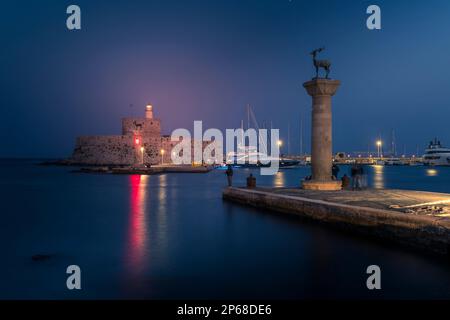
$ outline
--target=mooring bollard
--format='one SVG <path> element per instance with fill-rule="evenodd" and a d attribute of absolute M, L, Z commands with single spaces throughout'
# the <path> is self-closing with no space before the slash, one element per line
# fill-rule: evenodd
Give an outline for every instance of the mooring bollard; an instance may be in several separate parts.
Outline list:
<path fill-rule="evenodd" d="M 248 178 L 247 176 L 247 188 L 255 188 L 256 186 L 256 179 L 251 173 Z"/>

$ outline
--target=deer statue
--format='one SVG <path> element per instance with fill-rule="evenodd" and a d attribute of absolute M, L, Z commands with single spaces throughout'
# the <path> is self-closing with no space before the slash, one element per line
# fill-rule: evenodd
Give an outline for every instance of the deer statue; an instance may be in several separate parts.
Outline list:
<path fill-rule="evenodd" d="M 312 55 L 313 59 L 313 63 L 316 70 L 316 78 L 320 77 L 319 76 L 319 68 L 323 68 L 325 70 L 326 74 L 325 78 L 328 79 L 329 71 L 330 73 L 331 62 L 328 60 L 317 60 L 316 57 L 317 54 L 326 49 L 324 47 L 317 49 L 313 50 L 310 54 Z"/>

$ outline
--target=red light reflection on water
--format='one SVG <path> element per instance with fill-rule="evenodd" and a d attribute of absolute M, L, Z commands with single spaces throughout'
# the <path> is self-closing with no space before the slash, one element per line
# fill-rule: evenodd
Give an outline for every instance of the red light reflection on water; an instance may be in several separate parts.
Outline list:
<path fill-rule="evenodd" d="M 145 268 L 145 261 L 147 241 L 146 211 L 147 193 L 147 182 L 148 176 L 144 175 L 130 175 L 130 201 L 129 248 L 128 261 L 133 273 L 138 273 Z"/>

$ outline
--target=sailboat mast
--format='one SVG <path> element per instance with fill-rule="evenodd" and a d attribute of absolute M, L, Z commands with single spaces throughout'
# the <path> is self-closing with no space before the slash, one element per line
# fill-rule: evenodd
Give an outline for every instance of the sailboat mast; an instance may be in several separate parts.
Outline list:
<path fill-rule="evenodd" d="M 392 128 L 391 133 L 391 155 L 393 156 L 397 156 L 396 140 L 394 128 L 393 130 Z"/>
<path fill-rule="evenodd" d="M 242 132 L 241 139 L 241 147 L 245 146 L 244 145 L 244 136 L 243 132 L 244 124 L 244 120 L 241 120 L 241 128 Z"/>
<path fill-rule="evenodd" d="M 271 119 L 270 124 L 270 137 L 268 141 L 269 142 L 271 153 L 272 151 L 272 132 L 273 126 L 273 122 Z"/>
<path fill-rule="evenodd" d="M 302 111 L 300 111 L 300 154 L 302 157 L 303 153 L 303 120 Z"/>
<path fill-rule="evenodd" d="M 250 119 L 250 106 L 251 105 L 247 104 L 247 131 L 250 127 L 249 128 Z"/>
<path fill-rule="evenodd" d="M 290 155 L 290 122 L 288 122 L 288 137 L 287 141 L 288 139 L 287 143 L 288 151 L 288 155 Z"/>

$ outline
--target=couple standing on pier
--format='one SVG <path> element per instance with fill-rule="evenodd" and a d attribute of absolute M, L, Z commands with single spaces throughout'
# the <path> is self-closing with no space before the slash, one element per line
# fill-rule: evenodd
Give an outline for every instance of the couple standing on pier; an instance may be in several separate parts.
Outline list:
<path fill-rule="evenodd" d="M 365 185 L 364 180 L 364 170 L 362 166 L 358 164 L 356 164 L 352 166 L 350 176 L 351 174 L 351 180 L 345 173 L 341 179 L 342 183 L 342 189 L 345 190 L 349 188 L 351 182 L 351 186 L 352 190 L 362 190 L 363 186 Z M 339 167 L 335 164 L 333 164 L 332 170 L 333 180 L 337 180 L 338 179 Z"/>
<path fill-rule="evenodd" d="M 364 171 L 362 165 L 358 164 L 354 165 L 353 165 L 351 169 L 352 185 L 352 190 L 362 190 L 364 184 L 363 181 Z"/>

